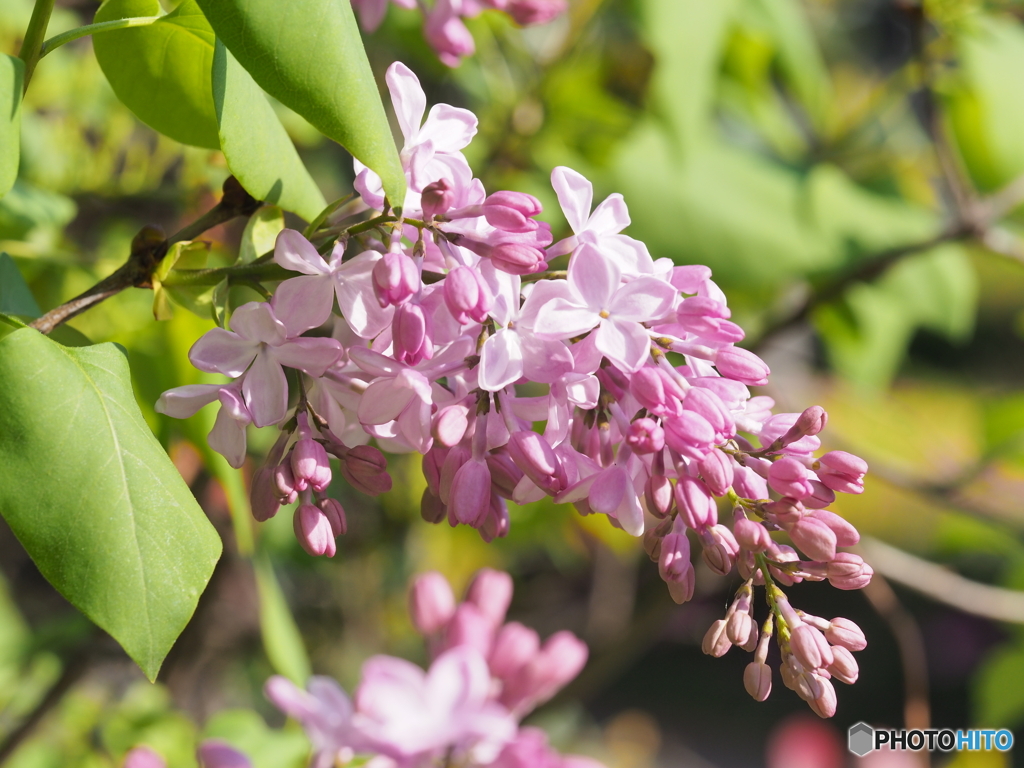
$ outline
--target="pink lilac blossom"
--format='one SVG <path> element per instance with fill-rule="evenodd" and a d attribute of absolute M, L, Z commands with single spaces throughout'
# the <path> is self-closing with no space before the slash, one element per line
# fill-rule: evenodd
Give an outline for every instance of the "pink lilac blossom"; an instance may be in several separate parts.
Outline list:
<path fill-rule="evenodd" d="M 401 215 L 386 209 L 378 176 L 356 162 L 362 213 L 330 223 L 310 240 L 292 229 L 281 232 L 273 255 L 278 265 L 299 274 L 278 284 L 271 302 L 246 304 L 195 343 L 189 357 L 199 369 L 235 377 L 229 384 L 180 387 L 161 396 L 157 410 L 182 418 L 217 400 L 222 407 L 209 442 L 236 467 L 244 463 L 246 426 L 279 426 L 280 438 L 252 483 L 253 514 L 265 521 L 283 504 L 299 503 L 293 518 L 296 537 L 309 554 L 332 556 L 347 525 L 345 510 L 328 494 L 334 456 L 342 477 L 360 492 L 379 494 L 392 486 L 382 451 L 421 453 L 427 486 L 420 506 L 425 521 L 473 526 L 487 542 L 506 535 L 511 524 L 507 501 L 523 504 L 548 496 L 642 538 L 674 601 L 685 602 L 693 595 L 693 554 L 718 574 L 740 573 L 744 597 L 706 645 L 717 655 L 736 645 L 760 649 L 750 588 L 763 587 L 784 660 L 784 679 L 821 715 L 835 709 L 830 678 L 851 679 L 850 658 L 840 653 L 841 670 L 814 633 L 800 628 L 778 587 L 825 579 L 838 589 L 861 589 L 873 573 L 858 555 L 843 550 L 859 541 L 855 528 L 828 509 L 839 493 L 862 493 L 867 464 L 843 450 L 820 453 L 827 414 L 817 405 L 798 413 L 773 413 L 773 399 L 750 391 L 768 382 L 769 367 L 754 354 L 735 345 L 744 338 L 708 268 L 652 259 L 645 245 L 622 233 L 630 221 L 624 200 L 614 193 L 593 209 L 593 186 L 569 168 L 553 169 L 552 185 L 573 235 L 554 243 L 536 197 L 509 191 L 486 192 L 461 153 L 477 130 L 473 113 L 441 104 L 430 109 L 415 74 L 398 62 L 388 69 L 387 80 L 404 141 L 401 156 L 410 190 Z M 447 616 L 439 604 L 418 619 L 427 626 L 451 619 L 461 637 L 482 636 L 469 608 Z M 759 699 L 771 688 L 762 659 L 748 673 L 744 684 Z M 566 260 L 565 271 L 546 271 L 554 258 Z"/>
<path fill-rule="evenodd" d="M 416 578 L 409 595 L 412 621 L 426 639 L 432 660 L 428 670 L 397 657 L 373 656 L 364 663 L 360 682 L 352 699 L 330 678 L 312 677 L 304 691 L 280 675 L 270 678 L 265 687 L 266 696 L 281 710 L 301 724 L 313 745 L 312 768 L 324 768 L 360 756 L 373 756 L 369 764 L 377 768 L 428 768 L 445 756 L 466 768 L 602 768 L 600 764 L 586 757 L 560 755 L 548 745 L 546 735 L 537 728 L 519 726 L 519 721 L 537 705 L 548 699 L 580 672 L 587 658 L 587 647 L 570 632 L 558 632 L 541 645 L 536 632 L 517 623 L 505 623 L 505 614 L 511 599 L 512 580 L 506 573 L 486 569 L 478 573 L 458 607 L 446 579 L 434 571 Z"/>
<path fill-rule="evenodd" d="M 363 30 L 370 33 L 375 32 L 384 19 L 390 2 L 404 9 L 420 9 L 424 15 L 424 37 L 444 64 L 450 67 L 458 67 L 462 58 L 475 52 L 475 43 L 463 19 L 477 16 L 481 11 L 492 9 L 505 12 L 520 26 L 530 26 L 548 23 L 566 11 L 567 0 L 436 0 L 429 6 L 422 2 L 418 4 L 415 0 L 351 0 Z"/>

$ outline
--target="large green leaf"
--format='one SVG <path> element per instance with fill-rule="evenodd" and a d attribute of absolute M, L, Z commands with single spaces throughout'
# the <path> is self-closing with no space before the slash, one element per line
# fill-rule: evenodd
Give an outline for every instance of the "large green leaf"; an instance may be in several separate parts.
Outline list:
<path fill-rule="evenodd" d="M 397 206 L 403 205 L 406 187 L 404 174 L 349 0 L 198 0 L 217 36 L 265 91 L 296 112 L 329 137 L 341 143 L 353 155 L 380 175 L 389 198 Z"/>
<path fill-rule="evenodd" d="M 219 537 L 144 420 L 132 393 L 127 360 L 112 343 L 77 349 L 63 347 L 31 329 L 21 329 L 0 342 L 0 512 L 42 573 L 67 599 L 120 643 L 150 679 L 154 679 L 166 654 L 191 617 L 222 550 Z"/>
<path fill-rule="evenodd" d="M 0 54 L 0 197 L 11 189 L 17 176 L 20 162 L 20 131 L 24 65 L 21 60 L 5 54 Z"/>
<path fill-rule="evenodd" d="M 301 634 L 292 615 L 269 558 L 261 554 L 254 564 L 260 603 L 260 627 L 265 651 L 275 672 L 289 678 L 300 687 L 305 685 L 311 674 L 311 665 Z"/>
<path fill-rule="evenodd" d="M 29 287 L 20 273 L 13 259 L 6 253 L 0 251 L 0 312 L 12 315 L 35 318 L 39 317 L 42 313 Z"/>
<path fill-rule="evenodd" d="M 231 171 L 254 198 L 279 205 L 298 214 L 307 220 L 312 220 L 327 205 L 324 197 L 308 173 L 285 130 L 273 109 L 253 79 L 218 40 L 213 63 L 213 93 L 219 127 L 220 142 Z"/>
<path fill-rule="evenodd" d="M 213 62 L 215 35 L 194 0 L 184 0 L 175 10 L 151 25 L 95 34 L 93 43 L 97 59 L 118 98 L 144 122 L 160 132 L 182 143 L 214 149 L 220 147 L 210 74 Z M 107 0 L 96 13 L 95 21 L 100 22 L 123 18 L 160 15 L 159 0 Z"/>

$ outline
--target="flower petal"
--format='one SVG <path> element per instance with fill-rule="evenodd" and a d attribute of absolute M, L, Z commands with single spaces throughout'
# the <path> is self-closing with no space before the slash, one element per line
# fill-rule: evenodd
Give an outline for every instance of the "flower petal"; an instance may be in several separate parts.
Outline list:
<path fill-rule="evenodd" d="M 556 299 L 551 302 L 542 306 L 537 314 L 534 326 L 534 332 L 539 338 L 560 339 L 569 338 L 586 332 L 594 328 L 601 320 L 597 311 L 585 307 L 581 307 L 564 299 Z"/>
<path fill-rule="evenodd" d="M 479 386 L 486 391 L 497 392 L 521 378 L 524 370 L 522 346 L 520 336 L 515 330 L 502 329 L 486 340 L 481 350 L 478 377 Z"/>
<path fill-rule="evenodd" d="M 595 347 L 607 358 L 625 372 L 632 373 L 642 367 L 650 352 L 650 339 L 644 328 L 639 323 L 610 319 L 604 320 L 595 335 Z"/>
<path fill-rule="evenodd" d="M 244 463 L 246 452 L 246 427 L 249 420 L 238 420 L 232 416 L 230 409 L 222 406 L 218 413 L 214 426 L 208 436 L 208 442 L 211 448 L 222 455 L 234 469 L 240 468 Z"/>
<path fill-rule="evenodd" d="M 621 194 L 615 192 L 596 207 L 587 224 L 587 229 L 601 235 L 608 235 L 617 234 L 630 224 L 630 219 L 626 205 Z"/>
<path fill-rule="evenodd" d="M 215 372 L 234 377 L 240 376 L 250 364 L 255 356 L 258 348 L 256 343 L 241 338 L 237 334 L 221 328 L 213 328 L 194 343 L 188 353 L 189 359 L 196 368 L 208 372 Z"/>
<path fill-rule="evenodd" d="M 374 338 L 387 326 L 391 324 L 394 311 L 393 306 L 382 309 L 374 296 L 372 284 L 372 269 L 381 256 L 378 252 L 367 251 L 342 264 L 335 272 L 336 290 L 339 307 L 344 317 L 353 331 L 362 338 Z"/>
<path fill-rule="evenodd" d="M 315 377 L 323 376 L 326 370 L 332 366 L 341 356 L 343 350 L 339 342 L 331 338 L 303 338 L 291 340 L 279 346 L 266 348 L 266 353 L 272 357 L 278 364 L 297 369 Z"/>
<path fill-rule="evenodd" d="M 407 143 L 416 136 L 419 131 L 426 105 L 426 98 L 419 81 L 415 74 L 405 65 L 400 62 L 395 62 L 388 68 L 385 79 L 390 92 L 399 126 Z"/>
<path fill-rule="evenodd" d="M 440 103 L 432 107 L 425 122 L 419 132 L 418 140 L 430 140 L 435 152 L 452 153 L 459 151 L 468 145 L 477 132 L 477 118 L 471 111 Z"/>
<path fill-rule="evenodd" d="M 218 399 L 222 385 L 200 385 L 187 385 L 171 389 L 163 393 L 154 406 L 155 411 L 173 418 L 182 419 L 192 416 L 202 407 Z"/>
<path fill-rule="evenodd" d="M 395 420 L 409 404 L 415 396 L 415 392 L 411 388 L 396 386 L 394 379 L 379 379 L 369 385 L 363 394 L 356 413 L 361 423 L 372 425 L 381 425 Z"/>
<path fill-rule="evenodd" d="M 261 302 L 250 302 L 236 309 L 232 315 L 229 323 L 231 330 L 238 334 L 241 338 L 251 342 L 263 342 L 271 344 L 281 344 L 288 336 L 287 331 L 284 324 L 276 317 L 270 304 Z"/>
<path fill-rule="evenodd" d="M 608 308 L 612 317 L 618 320 L 628 320 L 638 322 L 652 322 L 660 319 L 670 312 L 679 293 L 671 284 L 653 277 L 644 276 L 636 279 L 622 286 L 615 294 Z"/>
<path fill-rule="evenodd" d="M 596 312 L 608 309 L 612 298 L 620 284 L 621 274 L 618 267 L 591 245 L 585 244 L 571 257 L 568 272 L 568 281 L 585 305 Z"/>
<path fill-rule="evenodd" d="M 542 339 L 530 334 L 520 334 L 524 373 L 530 381 L 550 384 L 573 369 L 574 362 L 572 353 L 568 347 L 560 341 Z"/>
<path fill-rule="evenodd" d="M 285 326 L 288 337 L 300 336 L 305 331 L 322 325 L 330 316 L 333 308 L 335 291 L 333 278 L 329 275 L 309 275 L 290 279 L 280 283 L 273 296 L 272 304 L 275 314 Z"/>
<path fill-rule="evenodd" d="M 617 265 L 625 275 L 635 276 L 654 273 L 654 262 L 647 247 L 644 243 L 626 235 L 617 234 L 600 237 L 598 248 Z"/>
<path fill-rule="evenodd" d="M 279 423 L 286 415 L 288 403 L 288 388 L 286 376 L 280 364 L 265 352 L 258 354 L 243 384 L 243 394 L 255 425 L 261 427 Z"/>
<path fill-rule="evenodd" d="M 559 166 L 552 171 L 551 182 L 559 201 L 560 205 L 573 232 L 577 234 L 585 229 L 589 218 L 593 195 L 593 187 L 590 181 L 577 172 L 564 166 Z"/>
<path fill-rule="evenodd" d="M 313 245 L 300 233 L 291 229 L 284 229 L 277 237 L 274 254 L 274 261 L 286 269 L 308 275 L 327 274 L 329 270 L 326 262 Z"/>

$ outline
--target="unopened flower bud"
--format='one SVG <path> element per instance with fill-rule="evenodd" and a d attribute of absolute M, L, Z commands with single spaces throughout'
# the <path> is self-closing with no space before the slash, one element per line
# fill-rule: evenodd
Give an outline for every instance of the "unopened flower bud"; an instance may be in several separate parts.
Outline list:
<path fill-rule="evenodd" d="M 331 483 L 332 475 L 328 456 L 326 451 L 320 443 L 307 437 L 298 440 L 290 456 L 290 462 L 295 490 L 302 491 L 308 487 L 318 492 L 324 491 Z"/>
<path fill-rule="evenodd" d="M 772 677 L 771 668 L 766 664 L 755 661 L 749 663 L 745 669 L 743 678 L 745 690 L 757 701 L 762 702 L 766 700 L 771 693 Z"/>
<path fill-rule="evenodd" d="M 443 294 L 446 305 L 457 322 L 464 325 L 471 321 L 480 323 L 485 321 L 489 312 L 493 306 L 494 298 L 487 284 L 475 269 L 464 266 L 458 266 L 449 272 L 443 283 Z"/>
<path fill-rule="evenodd" d="M 409 608 L 411 619 L 417 631 L 426 636 L 432 635 L 444 628 L 452 618 L 456 609 L 455 597 L 446 578 L 438 572 L 430 571 L 417 576 L 412 585 L 409 594 Z"/>
<path fill-rule="evenodd" d="M 832 676 L 847 684 L 854 684 L 857 680 L 859 676 L 859 667 L 851 652 L 846 648 L 842 646 L 832 646 L 833 662 L 826 667 Z"/>
<path fill-rule="evenodd" d="M 469 408 L 461 404 L 453 404 L 439 410 L 432 420 L 431 433 L 435 440 L 446 447 L 451 447 L 461 442 L 468 428 L 468 420 Z"/>
<path fill-rule="evenodd" d="M 274 468 L 273 473 L 274 487 L 277 493 L 277 498 L 281 504 L 289 504 L 293 503 L 297 500 L 298 496 L 294 478 L 292 472 L 289 457 Z"/>
<path fill-rule="evenodd" d="M 484 568 L 477 572 L 467 589 L 466 601 L 477 606 L 483 615 L 490 619 L 495 626 L 500 626 L 504 619 L 511 601 L 513 592 L 513 582 L 511 577 L 508 573 L 488 568 Z"/>
<path fill-rule="evenodd" d="M 826 427 L 828 416 L 824 409 L 819 406 L 812 406 L 802 412 L 792 427 L 783 435 L 782 440 L 783 445 L 787 445 L 807 436 L 813 436 L 818 434 Z"/>
<path fill-rule="evenodd" d="M 859 651 L 864 649 L 867 645 L 866 637 L 860 627 L 852 621 L 843 617 L 835 617 L 824 631 L 825 638 L 834 646 L 842 646 L 851 651 Z"/>
<path fill-rule="evenodd" d="M 751 552 L 763 552 L 769 545 L 771 540 L 768 531 L 761 523 L 748 519 L 742 509 L 737 507 L 734 511 L 733 533 L 740 547 Z"/>
<path fill-rule="evenodd" d="M 567 7 L 566 0 L 508 0 L 505 10 L 520 26 L 527 26 L 543 24 L 548 22 L 565 12 Z"/>
<path fill-rule="evenodd" d="M 860 556 L 850 553 L 842 552 L 837 554 L 827 565 L 827 577 L 831 585 L 839 589 L 848 590 L 861 589 L 869 583 L 873 575 L 873 569 Z"/>
<path fill-rule="evenodd" d="M 811 495 L 813 491 L 810 481 L 808 470 L 799 461 L 791 457 L 783 457 L 772 464 L 768 470 L 768 484 L 781 495 L 799 500 Z"/>
<path fill-rule="evenodd" d="M 377 301 L 382 308 L 406 302 L 420 290 L 421 284 L 420 276 L 415 262 L 403 253 L 397 252 L 387 252 L 374 266 L 372 272 L 372 284 Z"/>
<path fill-rule="evenodd" d="M 539 651 L 540 641 L 537 632 L 517 622 L 510 622 L 501 627 L 494 641 L 488 662 L 493 676 L 508 681 L 520 673 L 523 668 Z"/>
<path fill-rule="evenodd" d="M 809 670 L 828 667 L 832 663 L 833 655 L 831 648 L 821 631 L 804 622 L 795 627 L 791 627 L 790 644 L 793 653 L 803 666 Z"/>
<path fill-rule="evenodd" d="M 698 530 L 717 523 L 717 508 L 706 485 L 701 481 L 693 477 L 683 476 L 676 483 L 674 495 L 681 519 L 690 528 Z"/>
<path fill-rule="evenodd" d="M 814 560 L 823 561 L 829 561 L 836 557 L 836 534 L 823 522 L 816 518 L 806 516 L 793 524 L 784 526 L 797 548 Z"/>
<path fill-rule="evenodd" d="M 490 505 L 491 485 L 490 472 L 485 462 L 472 459 L 465 462 L 454 475 L 449 495 L 448 506 L 458 522 L 476 527 L 483 523 Z"/>
<path fill-rule="evenodd" d="M 428 219 L 446 213 L 452 206 L 454 199 L 454 195 L 450 184 L 446 179 L 442 178 L 423 188 L 421 195 L 421 209 L 424 217 Z"/>
<path fill-rule="evenodd" d="M 542 271 L 547 268 L 544 252 L 537 248 L 519 243 L 505 243 L 492 247 L 490 254 L 490 258 L 495 267 L 505 272 L 515 275 L 526 275 Z"/>
<path fill-rule="evenodd" d="M 255 472 L 252 481 L 250 493 L 250 503 L 253 516 L 259 523 L 271 518 L 276 514 L 280 507 L 274 476 L 274 467 L 263 466 Z"/>
<path fill-rule="evenodd" d="M 311 504 L 301 504 L 296 510 L 293 517 L 293 526 L 296 537 L 303 549 L 312 556 L 318 556 L 325 555 L 332 558 L 336 552 L 335 535 L 330 520 L 318 507 Z"/>
<path fill-rule="evenodd" d="M 432 493 L 429 488 L 425 488 L 421 498 L 420 509 L 421 516 L 426 522 L 434 524 L 440 523 L 447 515 L 447 507 L 439 497 Z"/>
<path fill-rule="evenodd" d="M 718 496 L 724 496 L 732 486 L 734 474 L 734 463 L 732 459 L 717 448 L 709 452 L 699 463 L 698 468 L 702 477 L 713 495 Z"/>
<path fill-rule="evenodd" d="M 340 503 L 336 499 L 330 498 L 324 498 L 317 502 L 317 505 L 329 521 L 334 536 L 337 537 L 343 535 L 347 532 L 347 520 L 344 509 Z"/>
<path fill-rule="evenodd" d="M 392 487 L 392 479 L 387 471 L 387 461 L 379 449 L 368 445 L 360 445 L 348 450 L 340 465 L 341 473 L 348 483 L 361 492 L 370 495 L 377 495 L 390 491 Z M 424 462 L 428 461 L 424 456 Z"/>
<path fill-rule="evenodd" d="M 717 658 L 723 656 L 731 648 L 732 644 L 728 637 L 726 629 L 726 622 L 723 618 L 714 622 L 708 630 L 705 635 L 702 642 L 702 651 L 706 654 Z"/>
<path fill-rule="evenodd" d="M 731 531 L 723 525 L 717 524 L 702 530 L 698 533 L 702 547 L 702 557 L 706 565 L 714 572 L 720 575 L 727 575 L 732 569 L 739 551 L 739 547 Z"/>
<path fill-rule="evenodd" d="M 663 475 L 653 475 L 645 482 L 644 496 L 648 511 L 654 516 L 662 519 L 666 517 L 672 509 L 673 497 L 673 487 L 671 481 Z"/>
<path fill-rule="evenodd" d="M 863 459 L 844 451 L 830 451 L 817 459 L 820 466 L 817 472 L 819 480 L 830 489 L 840 492 L 858 494 L 863 492 L 863 479 L 868 469 L 868 465 Z"/>
<path fill-rule="evenodd" d="M 778 500 L 770 502 L 764 505 L 765 511 L 771 515 L 773 521 L 782 524 L 787 524 L 796 523 L 805 516 L 806 510 L 803 504 L 799 500 L 785 496 Z"/>
<path fill-rule="evenodd" d="M 811 708 L 818 716 L 824 719 L 830 718 L 834 716 L 837 708 L 837 697 L 833 686 L 830 681 L 818 675 L 813 675 L 818 685 L 817 691 L 818 695 L 812 699 L 807 701 Z"/>
<path fill-rule="evenodd" d="M 540 224 L 532 218 L 542 212 L 542 207 L 538 199 L 528 194 L 510 191 L 499 191 L 488 196 L 482 206 L 483 213 L 488 223 L 495 228 L 511 232 L 522 233 L 531 232 L 537 229 Z"/>
<path fill-rule="evenodd" d="M 411 366 L 419 364 L 423 360 L 433 357 L 433 344 L 431 326 L 422 307 L 413 302 L 406 302 L 397 306 L 392 322 L 393 345 L 395 358 Z"/>
<path fill-rule="evenodd" d="M 763 386 L 767 384 L 770 371 L 769 367 L 756 355 L 739 347 L 729 345 L 719 349 L 715 357 L 715 365 L 723 376 L 749 386 Z"/>
<path fill-rule="evenodd" d="M 642 454 L 654 453 L 663 449 L 665 442 L 664 430 L 651 418 L 641 418 L 632 422 L 625 437 L 626 443 L 632 447 L 635 453 Z"/>

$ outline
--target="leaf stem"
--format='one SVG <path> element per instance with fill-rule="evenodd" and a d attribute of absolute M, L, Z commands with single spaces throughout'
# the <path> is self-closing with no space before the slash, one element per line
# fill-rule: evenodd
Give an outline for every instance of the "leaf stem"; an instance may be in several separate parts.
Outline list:
<path fill-rule="evenodd" d="M 296 274 L 271 261 L 260 264 L 251 263 L 220 268 L 185 270 L 171 270 L 162 282 L 164 286 L 191 287 L 216 285 L 226 277 L 236 284 L 249 284 L 253 282 L 284 280 Z"/>
<path fill-rule="evenodd" d="M 159 20 L 162 16 L 149 16 L 147 17 L 133 17 L 118 19 L 86 25 L 57 35 L 45 41 L 41 47 L 38 58 L 42 58 L 57 48 L 65 44 L 81 38 L 87 36 L 109 31 L 149 25 Z"/>
<path fill-rule="evenodd" d="M 26 92 L 36 65 L 40 57 L 44 42 L 45 33 L 54 7 L 54 0 L 36 0 L 30 20 L 19 55 L 25 66 L 23 86 Z"/>

